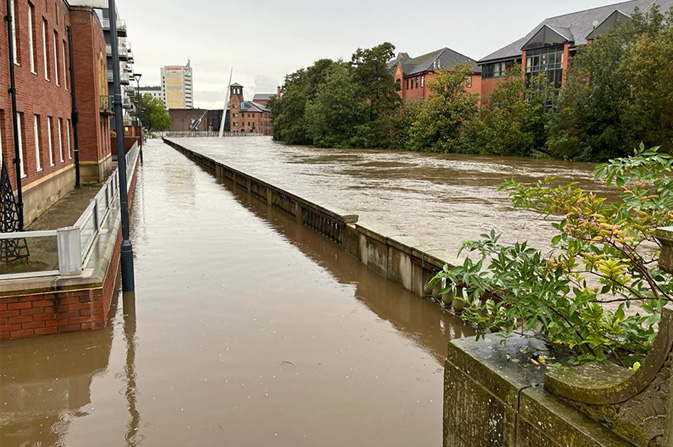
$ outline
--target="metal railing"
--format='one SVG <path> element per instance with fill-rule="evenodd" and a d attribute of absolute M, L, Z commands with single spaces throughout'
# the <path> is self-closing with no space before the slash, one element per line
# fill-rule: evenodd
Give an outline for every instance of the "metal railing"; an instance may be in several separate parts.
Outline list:
<path fill-rule="evenodd" d="M 102 226 L 109 218 L 118 197 L 119 187 L 119 181 L 117 169 L 115 169 L 73 226 L 53 230 L 4 233 L 0 234 L 0 240 L 44 238 L 56 238 L 58 255 L 58 270 L 47 270 L 35 272 L 25 272 L 0 275 L 0 279 L 18 279 L 51 276 L 65 276 L 81 274 L 85 261 L 89 255 Z M 126 155 L 127 167 L 127 191 L 132 183 L 132 174 L 138 161 L 139 147 L 137 142 Z"/>
<path fill-rule="evenodd" d="M 198 137 L 219 137 L 219 131 L 185 131 L 181 132 L 175 131 L 167 131 L 169 132 L 164 132 L 163 136 L 167 138 L 175 138 Z M 223 136 L 229 137 L 244 136 L 262 136 L 262 133 L 255 133 L 233 132 L 224 132 Z"/>

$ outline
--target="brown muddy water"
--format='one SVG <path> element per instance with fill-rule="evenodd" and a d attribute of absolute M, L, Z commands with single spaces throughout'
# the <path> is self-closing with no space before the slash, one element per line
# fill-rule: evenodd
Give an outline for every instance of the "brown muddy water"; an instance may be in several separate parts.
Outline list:
<path fill-rule="evenodd" d="M 419 298 L 374 274 L 326 239 L 254 199 L 216 184 L 214 178 L 168 146 L 152 141 L 145 148 L 144 165 L 139 174 L 132 221 L 137 294 L 121 296 L 114 305 L 112 325 L 104 330 L 0 343 L 0 446 L 176 446 L 199 445 L 271 446 L 441 446 L 443 361 L 449 339 L 470 334 L 470 330 L 435 304 Z"/>
<path fill-rule="evenodd" d="M 477 156 L 374 150 L 328 149 L 284 145 L 273 141 L 270 137 L 249 137 L 245 138 L 192 138 L 174 139 L 180 144 L 275 185 L 288 188 L 299 195 L 326 205 L 331 205 L 359 215 L 362 222 L 374 221 L 413 237 L 423 244 L 456 252 L 464 240 L 475 239 L 492 229 L 501 234 L 503 242 L 528 241 L 533 247 L 546 249 L 554 233 L 549 222 L 528 211 L 514 210 L 506 193 L 497 190 L 507 178 L 531 185 L 547 177 L 557 177 L 560 183 L 576 182 L 580 186 L 601 194 L 611 195 L 605 186 L 593 181 L 593 164 L 514 157 Z"/>

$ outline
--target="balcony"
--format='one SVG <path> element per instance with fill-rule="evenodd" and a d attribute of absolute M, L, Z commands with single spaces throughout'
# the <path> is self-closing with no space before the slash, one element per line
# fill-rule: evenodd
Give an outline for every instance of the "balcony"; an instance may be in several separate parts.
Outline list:
<path fill-rule="evenodd" d="M 123 61 L 127 61 L 128 60 L 129 50 L 126 44 L 120 43 L 118 46 L 119 59 Z M 107 57 L 112 57 L 112 48 L 110 44 L 106 44 L 106 53 Z"/>
<path fill-rule="evenodd" d="M 122 20 L 118 20 L 117 23 L 117 32 L 118 36 L 122 37 L 126 37 L 127 35 L 127 27 L 126 22 Z M 110 31 L 110 22 L 109 18 L 104 18 L 102 19 L 101 20 L 101 24 L 104 31 Z"/>
<path fill-rule="evenodd" d="M 129 74 L 122 70 L 120 70 L 120 83 L 122 86 L 129 85 L 130 83 L 130 79 Z M 114 79 L 113 78 L 113 74 L 112 70 L 108 70 L 108 83 L 113 83 Z M 122 89 L 124 88 L 123 86 Z"/>

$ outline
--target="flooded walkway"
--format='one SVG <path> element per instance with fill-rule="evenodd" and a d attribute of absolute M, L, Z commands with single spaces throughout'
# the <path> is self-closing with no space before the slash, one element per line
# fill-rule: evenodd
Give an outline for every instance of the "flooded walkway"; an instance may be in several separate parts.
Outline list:
<path fill-rule="evenodd" d="M 503 241 L 510 242 L 528 240 L 534 247 L 547 248 L 553 234 L 550 224 L 531 212 L 513 209 L 507 194 L 498 190 L 505 180 L 513 178 L 523 183 L 532 184 L 549 176 L 557 177 L 561 183 L 576 182 L 581 186 L 600 193 L 609 193 L 593 180 L 593 164 L 527 158 L 348 149 L 323 149 L 279 144 L 266 137 L 242 138 L 190 138 L 176 139 L 181 145 L 211 157 L 231 167 L 281 187 L 286 187 L 303 197 L 359 215 L 362 222 L 371 221 L 392 227 L 415 238 L 420 242 L 455 253 L 463 240 L 476 238 L 492 229 L 503 234 Z"/>
<path fill-rule="evenodd" d="M 121 446 L 237 445 L 244 446 L 441 446 L 443 361 L 449 338 L 469 335 L 464 326 L 434 305 L 377 276 L 330 242 L 258 201 L 215 184 L 215 179 L 166 145 L 153 141 L 145 147 L 145 165 L 140 169 L 132 219 L 137 289 L 135 296 L 120 296 L 112 326 L 102 331 L 58 335 L 0 344 L 0 445 L 4 447 L 53 446 Z"/>

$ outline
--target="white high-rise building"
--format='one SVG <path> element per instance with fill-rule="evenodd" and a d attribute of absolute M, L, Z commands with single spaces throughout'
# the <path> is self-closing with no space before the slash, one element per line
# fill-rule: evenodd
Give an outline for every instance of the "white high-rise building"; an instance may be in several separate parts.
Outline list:
<path fill-rule="evenodd" d="M 191 64 L 189 60 L 186 66 L 166 66 L 161 69 L 161 89 L 163 101 L 167 109 L 188 108 L 193 108 L 193 84 Z"/>

